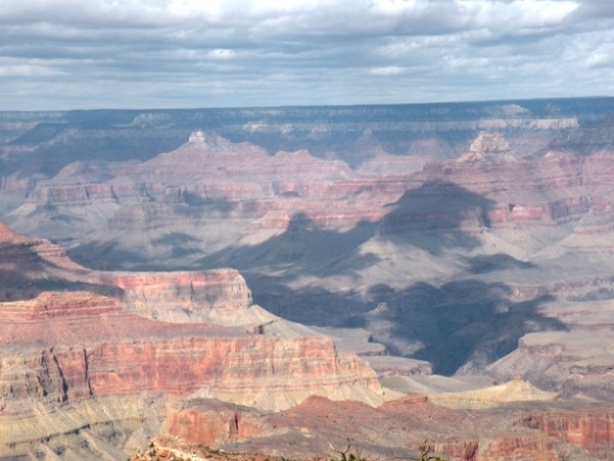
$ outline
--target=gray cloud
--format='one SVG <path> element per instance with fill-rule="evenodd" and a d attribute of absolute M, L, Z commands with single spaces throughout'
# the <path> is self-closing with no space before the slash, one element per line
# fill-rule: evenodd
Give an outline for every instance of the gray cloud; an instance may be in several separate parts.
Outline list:
<path fill-rule="evenodd" d="M 25 0 L 0 2 L 0 85 L 4 92 L 0 110 L 113 107 L 175 107 L 387 103 L 614 94 L 614 3 L 601 1 L 541 0 L 297 0 L 283 5 L 275 0 L 154 0 Z"/>

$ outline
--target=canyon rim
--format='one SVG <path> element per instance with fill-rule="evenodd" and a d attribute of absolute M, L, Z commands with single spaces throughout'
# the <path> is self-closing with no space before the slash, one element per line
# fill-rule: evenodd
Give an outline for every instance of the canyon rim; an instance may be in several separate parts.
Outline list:
<path fill-rule="evenodd" d="M 153 442 L 170 449 L 202 445 L 229 451 L 301 458 L 326 455 L 329 445 L 343 447 L 349 436 L 357 450 L 375 457 L 411 457 L 425 439 L 433 441 L 435 451 L 452 460 L 516 460 L 609 459 L 614 437 L 614 264 L 614 99 L 605 97 L 438 104 L 224 109 L 0 112 L 0 459 L 125 459 Z"/>

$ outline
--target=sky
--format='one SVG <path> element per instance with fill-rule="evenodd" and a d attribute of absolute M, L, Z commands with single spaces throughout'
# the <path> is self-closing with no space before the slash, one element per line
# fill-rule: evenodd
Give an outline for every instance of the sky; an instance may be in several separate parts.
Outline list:
<path fill-rule="evenodd" d="M 49 110 L 115 108 L 183 108 L 417 103 L 614 95 L 614 0 L 160 0 L 0 0 L 0 110 Z"/>

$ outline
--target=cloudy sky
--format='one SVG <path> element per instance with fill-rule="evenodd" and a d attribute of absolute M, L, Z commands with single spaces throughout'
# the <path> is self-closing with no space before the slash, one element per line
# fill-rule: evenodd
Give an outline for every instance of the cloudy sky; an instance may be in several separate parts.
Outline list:
<path fill-rule="evenodd" d="M 149 0 L 0 0 L 0 110 L 270 106 L 290 105 L 400 103 L 604 95 L 614 95 L 614 0 Z"/>

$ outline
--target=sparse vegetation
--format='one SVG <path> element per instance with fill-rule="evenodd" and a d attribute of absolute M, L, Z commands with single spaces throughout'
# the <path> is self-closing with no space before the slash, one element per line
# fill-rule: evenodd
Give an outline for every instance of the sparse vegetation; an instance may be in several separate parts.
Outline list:
<path fill-rule="evenodd" d="M 348 444 L 345 450 L 335 449 L 331 444 L 331 447 L 336 454 L 336 456 L 331 456 L 328 461 L 379 461 L 377 460 L 371 460 L 364 456 L 358 452 L 354 453 L 351 449 L 351 443 L 348 442 Z M 420 454 L 416 457 L 406 458 L 410 461 L 449 461 L 444 458 L 433 454 L 434 449 L 432 445 L 433 444 L 426 440 L 420 445 Z"/>
<path fill-rule="evenodd" d="M 428 441 L 424 441 L 420 448 L 420 453 L 419 457 L 413 458 L 409 458 L 413 461 L 448 461 L 441 457 L 432 454 L 433 449 L 431 445 Z"/>
<path fill-rule="evenodd" d="M 232 453 L 200 445 L 196 446 L 189 444 L 179 447 L 160 446 L 152 441 L 145 450 L 132 456 L 128 461 L 161 461 L 173 459 L 177 461 L 189 461 L 205 459 L 209 461 L 297 461 L 282 456 L 278 457 L 260 454 Z M 346 448 L 342 450 L 336 448 L 331 445 L 332 454 L 326 458 L 318 457 L 312 459 L 315 461 L 386 461 L 376 457 L 365 456 L 358 450 L 352 450 L 352 446 L 349 441 Z M 419 455 L 412 457 L 394 457 L 394 461 L 449 461 L 434 454 L 433 443 L 426 440 L 419 446 Z"/>

